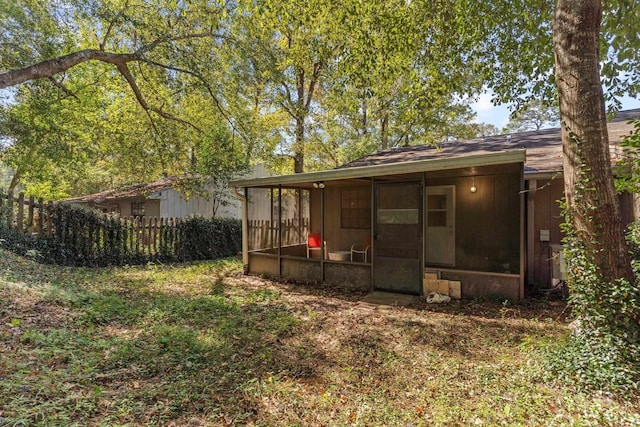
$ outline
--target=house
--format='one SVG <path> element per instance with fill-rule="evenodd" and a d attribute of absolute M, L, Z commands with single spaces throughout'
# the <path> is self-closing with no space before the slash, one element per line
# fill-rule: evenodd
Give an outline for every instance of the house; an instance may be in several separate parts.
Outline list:
<path fill-rule="evenodd" d="M 193 178 L 175 177 L 164 177 L 154 182 L 137 184 L 118 189 L 114 189 L 70 199 L 65 200 L 65 202 L 94 208 L 106 213 L 116 214 L 123 217 L 145 217 L 180 218 L 195 215 L 206 217 L 241 218 L 241 202 L 233 196 L 229 188 L 222 188 L 210 183 L 204 190 L 205 197 L 199 194 L 203 191 L 188 195 L 186 190 Z M 266 176 L 267 172 L 263 165 L 259 165 L 254 167 L 248 177 Z"/>
<path fill-rule="evenodd" d="M 245 197 L 243 259 L 248 272 L 307 282 L 327 282 L 368 290 L 374 289 L 415 294 L 423 294 L 423 277 L 435 277 L 459 284 L 462 297 L 496 296 L 516 300 L 522 299 L 526 292 L 550 287 L 559 274 L 554 255 L 561 251 L 562 235 L 559 227 L 563 220 L 558 202 L 563 197 L 562 146 L 559 128 L 539 131 L 447 142 L 437 148 L 429 146 L 410 146 L 375 153 L 332 170 L 233 181 L 230 185 L 243 189 Z M 254 206 L 264 199 L 270 200 L 272 213 L 280 210 L 284 199 L 299 206 L 290 224 L 286 225 L 275 215 L 267 226 L 255 227 Z M 619 160 L 623 154 L 618 142 L 634 128 L 627 121 L 640 115 L 640 109 L 620 113 L 609 125 L 612 160 Z M 633 221 L 633 196 L 622 193 L 620 200 L 625 222 Z M 319 250 L 308 250 L 314 243 L 320 246 Z"/>

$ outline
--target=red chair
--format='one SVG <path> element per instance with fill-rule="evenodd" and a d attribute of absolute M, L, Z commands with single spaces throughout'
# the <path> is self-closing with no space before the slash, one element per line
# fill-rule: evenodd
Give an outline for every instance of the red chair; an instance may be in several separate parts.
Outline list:
<path fill-rule="evenodd" d="M 322 241 L 320 233 L 309 233 L 307 243 L 307 256 L 309 259 L 311 251 L 317 250 L 322 252 Z M 324 245 L 324 258 L 327 259 L 327 245 L 325 240 Z"/>

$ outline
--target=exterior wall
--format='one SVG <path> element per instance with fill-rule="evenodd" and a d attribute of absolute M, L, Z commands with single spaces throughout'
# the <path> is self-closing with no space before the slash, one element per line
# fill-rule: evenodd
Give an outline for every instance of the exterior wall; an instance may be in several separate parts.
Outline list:
<path fill-rule="evenodd" d="M 159 200 L 146 200 L 145 203 L 145 215 L 147 218 L 154 217 L 160 217 L 160 205 L 161 205 Z"/>
<path fill-rule="evenodd" d="M 470 193 L 471 182 L 471 177 L 436 178 L 427 177 L 426 186 L 455 185 L 455 269 L 503 273 L 507 272 L 517 274 L 520 268 L 520 178 L 517 174 L 480 176 L 474 176 L 477 193 Z"/>
<path fill-rule="evenodd" d="M 561 231 L 560 226 L 564 221 L 558 201 L 564 197 L 564 181 L 561 176 L 553 179 L 535 180 L 535 191 L 527 190 L 528 205 L 533 201 L 534 206 L 533 213 L 534 219 L 532 233 L 526 237 L 529 242 L 529 247 L 533 246 L 533 256 L 528 256 L 529 262 L 533 264 L 526 267 L 533 270 L 532 281 L 529 285 L 535 289 L 551 287 L 551 245 L 561 245 L 564 235 Z M 634 221 L 634 215 L 633 196 L 628 193 L 622 193 L 619 197 L 622 219 L 625 224 L 629 224 Z M 549 241 L 541 241 L 540 230 L 549 230 Z M 530 181 L 530 187 L 534 181 Z"/>
<path fill-rule="evenodd" d="M 278 260 L 278 256 L 269 254 L 257 253 L 249 253 L 249 268 L 248 272 L 252 274 L 263 274 L 269 276 L 276 277 L 279 275 Z"/>
<path fill-rule="evenodd" d="M 145 215 L 147 216 L 151 215 L 148 213 L 149 205 L 149 201 L 144 199 L 144 197 L 130 197 L 132 198 L 119 199 L 109 202 L 109 204 L 114 203 L 118 205 L 120 212 L 121 217 L 131 217 L 131 203 L 145 203 Z M 155 206 L 160 206 L 157 202 Z"/>
<path fill-rule="evenodd" d="M 318 283 L 322 281 L 321 264 L 319 260 L 314 260 L 290 258 L 281 258 L 282 277 L 300 282 L 309 283 Z"/>
<path fill-rule="evenodd" d="M 370 227 L 366 229 L 360 229 L 342 228 L 341 223 L 341 191 L 358 187 L 349 186 L 341 187 L 332 187 L 325 189 L 325 239 L 327 242 L 328 252 L 335 251 L 344 251 L 349 250 L 353 244 L 364 244 L 370 237 L 371 232 Z M 315 225 L 312 221 L 312 230 Z M 370 189 L 370 184 L 365 187 Z M 320 231 L 319 224 L 317 231 Z M 370 259 L 371 253 L 368 254 Z"/>
<path fill-rule="evenodd" d="M 533 234 L 526 237 L 534 242 L 528 246 L 533 246 L 533 256 L 528 259 L 534 263 L 527 268 L 533 269 L 533 288 L 547 288 L 551 286 L 551 245 L 561 245 L 563 236 L 560 229 L 560 225 L 564 220 L 558 201 L 564 197 L 564 180 L 560 178 L 535 181 L 536 191 L 527 191 L 527 197 L 534 200 L 534 212 Z M 549 241 L 540 241 L 540 230 L 549 230 Z"/>
<path fill-rule="evenodd" d="M 257 252 L 251 252 L 249 256 L 249 273 L 277 277 L 281 277 L 303 283 L 320 283 L 322 279 L 320 259 L 305 259 L 282 256 L 279 261 L 277 255 Z M 356 291 L 371 291 L 371 265 L 345 262 L 324 262 L 324 283 L 338 286 Z M 281 273 L 278 267 L 278 262 L 281 266 Z"/>
<path fill-rule="evenodd" d="M 325 282 L 331 284 L 357 291 L 369 291 L 372 289 L 371 276 L 371 266 L 364 264 L 330 262 L 328 263 L 324 263 L 325 271 Z"/>
<path fill-rule="evenodd" d="M 462 298 L 466 299 L 483 297 L 507 298 L 513 301 L 518 301 L 520 298 L 519 293 L 520 283 L 520 279 L 519 275 L 465 271 L 455 270 L 444 270 L 440 270 L 441 278 L 447 280 L 461 281 L 461 286 Z"/>
<path fill-rule="evenodd" d="M 310 194 L 310 232 L 316 233 L 320 233 L 321 229 L 321 194 L 322 190 L 316 189 L 311 189 Z M 325 194 L 327 190 L 324 190 Z"/>
<path fill-rule="evenodd" d="M 197 197 L 192 197 L 188 200 L 180 193 L 173 189 L 166 189 L 161 191 L 160 196 L 160 216 L 165 217 L 184 217 L 196 214 L 208 218 L 212 217 L 214 210 L 214 200 L 207 200 Z"/>

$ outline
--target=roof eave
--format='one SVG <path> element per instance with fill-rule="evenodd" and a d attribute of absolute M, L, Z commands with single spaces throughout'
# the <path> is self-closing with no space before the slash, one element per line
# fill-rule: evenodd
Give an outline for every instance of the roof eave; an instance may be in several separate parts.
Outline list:
<path fill-rule="evenodd" d="M 265 187 L 281 185 L 292 185 L 322 181 L 330 181 L 371 177 L 456 169 L 470 167 L 488 166 L 512 163 L 524 162 L 526 158 L 526 150 L 523 149 L 473 155 L 468 155 L 455 157 L 435 158 L 424 160 L 403 162 L 388 164 L 356 167 L 278 176 L 236 180 L 229 183 L 231 187 Z"/>

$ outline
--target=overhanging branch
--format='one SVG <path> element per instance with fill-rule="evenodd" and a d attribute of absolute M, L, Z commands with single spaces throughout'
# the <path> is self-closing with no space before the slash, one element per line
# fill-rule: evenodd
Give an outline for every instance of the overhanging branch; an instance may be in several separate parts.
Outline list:
<path fill-rule="evenodd" d="M 112 53 L 94 49 L 85 49 L 67 55 L 47 60 L 25 67 L 0 73 L 0 90 L 12 86 L 14 86 L 32 80 L 43 78 L 48 78 L 65 71 L 79 64 L 94 60 L 112 64 L 124 63 L 142 60 L 142 53 Z"/>
<path fill-rule="evenodd" d="M 137 84 L 126 63 L 122 62 L 115 65 L 122 76 L 123 76 L 133 91 L 137 101 L 145 111 L 153 111 L 161 117 L 189 126 L 201 132 L 203 131 L 193 124 L 163 111 L 161 109 L 154 107 L 148 105 L 141 92 Z"/>

